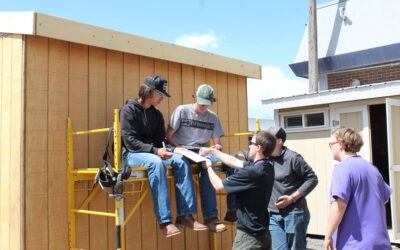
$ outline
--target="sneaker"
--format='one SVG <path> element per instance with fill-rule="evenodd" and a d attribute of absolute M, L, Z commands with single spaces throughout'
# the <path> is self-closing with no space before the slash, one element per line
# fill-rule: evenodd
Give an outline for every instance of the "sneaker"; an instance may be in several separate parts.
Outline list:
<path fill-rule="evenodd" d="M 226 226 L 217 219 L 219 218 L 209 218 L 211 219 L 206 219 L 204 220 L 205 224 L 211 232 L 215 233 L 219 233 L 224 231 L 227 230 Z"/>
<path fill-rule="evenodd" d="M 225 217 L 224 216 L 224 221 L 230 222 L 231 223 L 235 223 L 237 221 L 237 217 L 236 210 L 232 211 L 227 211 Z"/>
<path fill-rule="evenodd" d="M 208 227 L 198 222 L 194 219 L 192 215 L 183 215 L 185 216 L 181 216 L 177 217 L 176 221 L 176 225 L 181 228 L 185 228 L 186 227 L 196 231 L 208 230 Z"/>
<path fill-rule="evenodd" d="M 159 225 L 160 233 L 161 231 L 162 236 L 167 237 L 171 237 L 177 235 L 179 235 L 181 233 L 179 229 L 173 224 L 171 222 L 167 222 Z"/>

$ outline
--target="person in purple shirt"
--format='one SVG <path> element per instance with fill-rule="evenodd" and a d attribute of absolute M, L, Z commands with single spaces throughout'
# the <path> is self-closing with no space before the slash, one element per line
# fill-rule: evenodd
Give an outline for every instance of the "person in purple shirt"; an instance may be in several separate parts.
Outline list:
<path fill-rule="evenodd" d="M 333 170 L 330 194 L 330 200 L 331 204 L 324 244 L 324 249 L 343 249 L 377 249 L 381 250 L 392 249 L 387 230 L 385 204 L 388 200 L 392 192 L 392 190 L 384 181 L 377 168 L 367 161 L 357 155 L 363 144 L 362 137 L 353 128 L 341 127 L 333 131 L 329 144 L 334 160 L 341 162 Z"/>

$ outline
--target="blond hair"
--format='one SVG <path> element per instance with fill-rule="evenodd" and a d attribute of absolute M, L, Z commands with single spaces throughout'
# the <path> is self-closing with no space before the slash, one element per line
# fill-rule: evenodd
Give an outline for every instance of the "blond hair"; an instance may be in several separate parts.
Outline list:
<path fill-rule="evenodd" d="M 363 141 L 361 135 L 354 129 L 350 127 L 346 127 L 342 126 L 343 127 L 336 128 L 332 133 L 333 137 L 335 137 L 335 138 L 344 149 L 347 152 L 355 153 L 359 152 L 361 148 L 363 145 Z"/>

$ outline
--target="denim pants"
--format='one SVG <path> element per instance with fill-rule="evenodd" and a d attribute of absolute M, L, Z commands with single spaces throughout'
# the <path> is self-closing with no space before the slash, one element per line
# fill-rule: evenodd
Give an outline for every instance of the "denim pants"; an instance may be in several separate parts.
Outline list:
<path fill-rule="evenodd" d="M 227 203 L 227 211 L 236 211 L 237 207 L 236 196 L 236 194 L 232 193 L 228 193 L 226 197 Z M 226 167 L 226 176 L 227 178 L 237 172 L 238 170 L 234 168 Z"/>
<path fill-rule="evenodd" d="M 212 185 L 211 183 L 206 169 L 205 169 L 199 165 L 199 188 L 201 201 L 201 205 L 203 217 L 205 219 L 209 219 L 218 217 L 217 201 L 216 196 L 216 191 Z M 211 160 L 212 164 L 219 163 L 221 162 L 218 158 L 211 154 L 210 154 L 206 156 L 205 157 Z"/>
<path fill-rule="evenodd" d="M 307 228 L 309 223 L 310 217 L 309 211 L 307 209 L 303 212 L 289 213 L 285 215 L 274 213 L 270 213 L 270 223 L 269 228 L 271 236 L 272 242 L 272 250 L 305 250 L 307 241 L 306 236 Z"/>
<path fill-rule="evenodd" d="M 236 235 L 233 243 L 232 250 L 270 250 L 271 248 L 271 243 L 270 236 L 268 232 L 268 231 L 263 234 L 259 235 L 252 235 L 245 232 L 239 229 L 236 230 Z"/>
<path fill-rule="evenodd" d="M 173 167 L 175 191 L 177 212 L 177 216 L 197 213 L 197 208 L 190 163 L 180 155 L 175 154 L 169 159 L 163 160 L 157 155 L 149 153 L 137 153 L 129 152 L 125 154 L 124 153 L 123 162 L 125 166 L 131 166 L 133 172 L 135 167 L 143 166 L 147 168 L 147 172 L 152 196 L 154 213 L 159 224 L 173 221 L 171 213 L 171 205 L 169 196 L 166 166 L 170 165 Z"/>

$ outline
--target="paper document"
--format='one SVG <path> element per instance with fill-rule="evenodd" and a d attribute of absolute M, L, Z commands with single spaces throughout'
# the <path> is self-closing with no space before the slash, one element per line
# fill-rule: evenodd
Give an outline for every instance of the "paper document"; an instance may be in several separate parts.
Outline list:
<path fill-rule="evenodd" d="M 184 156 L 197 163 L 206 161 L 206 158 L 200 155 L 199 154 L 189 150 L 187 150 L 176 148 L 173 152 Z"/>

